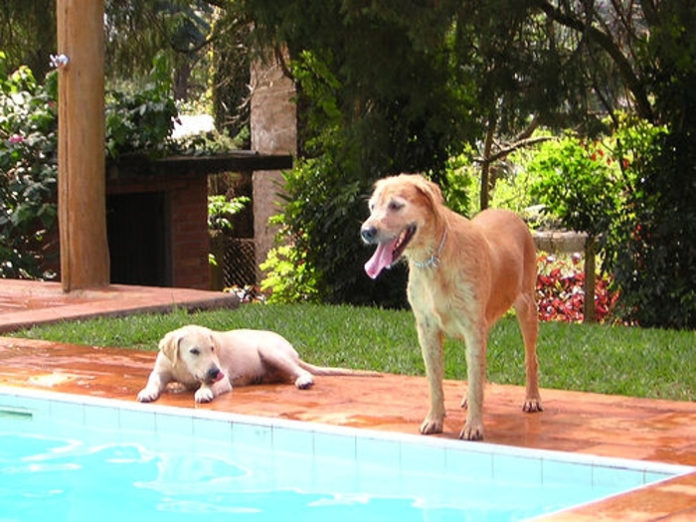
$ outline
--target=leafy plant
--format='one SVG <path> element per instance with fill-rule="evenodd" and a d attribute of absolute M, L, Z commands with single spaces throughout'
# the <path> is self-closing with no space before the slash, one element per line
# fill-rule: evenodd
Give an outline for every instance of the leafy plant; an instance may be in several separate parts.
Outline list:
<path fill-rule="evenodd" d="M 106 94 L 106 152 L 109 157 L 114 158 L 121 154 L 129 152 L 145 152 L 151 156 L 163 156 L 168 150 L 167 144 L 173 128 L 178 112 L 171 93 L 171 69 L 165 54 L 159 54 L 154 60 L 150 76 L 146 84 L 132 91 L 111 91 Z"/>
<path fill-rule="evenodd" d="M 615 216 L 618 207 L 620 185 L 614 177 L 610 167 L 612 160 L 597 143 L 583 143 L 575 137 L 567 136 L 557 141 L 548 141 L 541 145 L 537 153 L 527 167 L 534 180 L 530 188 L 531 195 L 544 205 L 544 211 L 555 215 L 565 227 L 575 231 L 588 233 L 593 239 L 608 229 Z"/>
<path fill-rule="evenodd" d="M 265 262 L 261 264 L 261 269 L 269 273 L 261 285 L 261 290 L 269 293 L 268 302 L 275 303 L 306 302 L 318 302 L 317 279 L 316 271 L 306 260 L 306 256 L 293 245 L 282 245 L 274 248 L 270 251 Z"/>
<path fill-rule="evenodd" d="M 249 197 L 245 196 L 239 196 L 228 200 L 225 195 L 213 195 L 208 197 L 208 226 L 210 230 L 215 230 L 225 232 L 231 232 L 233 227 L 230 217 L 242 211 L 247 204 L 251 201 Z"/>
<path fill-rule="evenodd" d="M 624 204 L 620 216 L 612 230 L 612 246 L 611 269 L 622 294 L 620 309 L 623 315 L 641 325 L 692 329 L 696 328 L 696 291 L 694 284 L 696 277 L 696 244 L 693 240 L 696 235 L 696 222 L 694 168 L 689 166 L 696 165 L 696 140 L 684 133 L 644 124 L 630 134 L 623 133 L 624 141 L 623 152 L 632 151 L 625 163 L 626 177 L 629 183 Z"/>
<path fill-rule="evenodd" d="M 7 76 L 5 69 L 5 55 L 0 51 L 0 278 L 15 277 L 52 277 L 49 273 L 40 273 L 40 244 L 56 222 L 56 208 L 54 197 L 57 181 L 57 159 L 55 154 L 57 142 L 57 119 L 55 102 L 57 95 L 57 77 L 55 73 L 49 74 L 44 85 L 39 85 L 28 67 L 22 67 Z"/>

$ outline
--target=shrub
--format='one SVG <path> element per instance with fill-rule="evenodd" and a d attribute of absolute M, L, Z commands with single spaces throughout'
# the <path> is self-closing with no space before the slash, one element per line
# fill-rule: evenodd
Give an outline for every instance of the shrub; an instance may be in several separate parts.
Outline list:
<path fill-rule="evenodd" d="M 231 232 L 233 227 L 230 217 L 242 211 L 247 204 L 251 201 L 249 197 L 245 196 L 239 196 L 228 200 L 225 195 L 213 195 L 208 197 L 208 229 L 216 231 Z"/>
<path fill-rule="evenodd" d="M 624 316 L 646 327 L 696 328 L 696 248 L 696 187 L 694 165 L 696 165 L 696 139 L 686 134 L 644 125 L 641 131 L 625 138 L 627 148 L 634 139 L 633 161 L 626 163 L 629 185 L 621 215 L 612 231 L 613 253 L 611 268 L 622 294 L 620 310 Z"/>
<path fill-rule="evenodd" d="M 350 180 L 333 161 L 330 153 L 326 153 L 318 158 L 298 161 L 294 169 L 284 174 L 286 196 L 283 211 L 274 221 L 281 226 L 277 239 L 279 247 L 272 251 L 262 268 L 269 272 L 261 287 L 272 292 L 272 300 L 287 302 L 318 299 L 330 303 L 349 302 L 353 304 L 370 304 L 379 303 L 385 306 L 405 306 L 405 268 L 399 264 L 375 281 L 369 280 L 362 267 L 371 254 L 362 243 L 359 234 L 360 220 L 367 216 L 366 197 L 371 188 L 368 181 Z"/>
<path fill-rule="evenodd" d="M 607 230 L 615 217 L 619 201 L 620 185 L 615 178 L 611 167 L 612 160 L 598 143 L 584 143 L 573 137 L 567 136 L 557 141 L 548 141 L 543 143 L 527 167 L 534 180 L 530 188 L 530 195 L 544 205 L 544 211 L 557 217 L 566 228 L 579 232 L 586 232 L 594 239 Z"/>
<path fill-rule="evenodd" d="M 53 227 L 56 221 L 55 191 L 57 184 L 57 118 L 55 102 L 57 94 L 57 75 L 53 73 L 48 75 L 44 85 L 39 85 L 28 67 L 22 67 L 8 76 L 4 70 L 5 56 L 0 51 L 0 278 L 52 277 L 50 273 L 40 273 L 40 246 L 46 235 Z"/>

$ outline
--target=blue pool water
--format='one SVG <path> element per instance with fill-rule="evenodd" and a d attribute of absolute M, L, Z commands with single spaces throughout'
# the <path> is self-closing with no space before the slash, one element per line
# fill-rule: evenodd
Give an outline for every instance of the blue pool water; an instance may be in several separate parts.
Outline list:
<path fill-rule="evenodd" d="M 528 519 L 653 483 L 693 469 L 684 467 L 516 449 L 487 444 L 400 435 L 218 413 L 204 410 L 184 411 L 166 407 L 0 388 L 0 522 L 125 520 L 129 522 L 195 520 L 204 517 L 262 521 L 287 519 L 308 521 L 437 520 L 507 521 Z"/>

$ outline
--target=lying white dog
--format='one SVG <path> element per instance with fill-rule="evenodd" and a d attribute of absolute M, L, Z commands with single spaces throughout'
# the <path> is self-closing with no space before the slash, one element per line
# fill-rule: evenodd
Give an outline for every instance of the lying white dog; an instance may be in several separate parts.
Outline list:
<path fill-rule="evenodd" d="M 211 402 L 216 396 L 231 391 L 232 386 L 293 381 L 298 389 L 310 388 L 315 383 L 312 375 L 379 376 L 376 372 L 316 366 L 301 360 L 297 352 L 289 342 L 279 334 L 269 331 L 243 329 L 221 332 L 195 325 L 187 325 L 166 334 L 159 342 L 159 352 L 145 388 L 138 393 L 137 399 L 141 402 L 155 401 L 170 382 L 177 382 L 191 389 L 197 388 L 194 396 L 197 403 Z"/>

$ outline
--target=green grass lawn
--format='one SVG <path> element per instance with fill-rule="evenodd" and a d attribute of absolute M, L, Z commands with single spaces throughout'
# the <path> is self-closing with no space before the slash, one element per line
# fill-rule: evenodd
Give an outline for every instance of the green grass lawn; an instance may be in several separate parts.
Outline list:
<path fill-rule="evenodd" d="M 201 324 L 214 329 L 257 328 L 277 331 L 290 340 L 304 359 L 317 364 L 353 367 L 400 374 L 423 375 L 424 371 L 412 314 L 408 311 L 304 304 L 288 305 L 249 304 L 234 310 L 220 310 L 189 314 L 181 309 L 165 315 L 142 315 L 119 318 L 60 323 L 17 332 L 15 336 L 99 346 L 125 347 L 156 350 L 158 340 L 168 331 L 189 323 Z M 541 387 L 678 400 L 696 400 L 696 332 L 644 329 L 632 327 L 555 323 L 541 323 L 538 349 Z M 524 381 L 524 351 L 515 318 L 507 317 L 500 321 L 491 332 L 488 349 L 488 379 L 494 383 L 523 385 Z M 466 380 L 466 367 L 463 344 L 449 340 L 445 348 L 446 378 Z"/>

